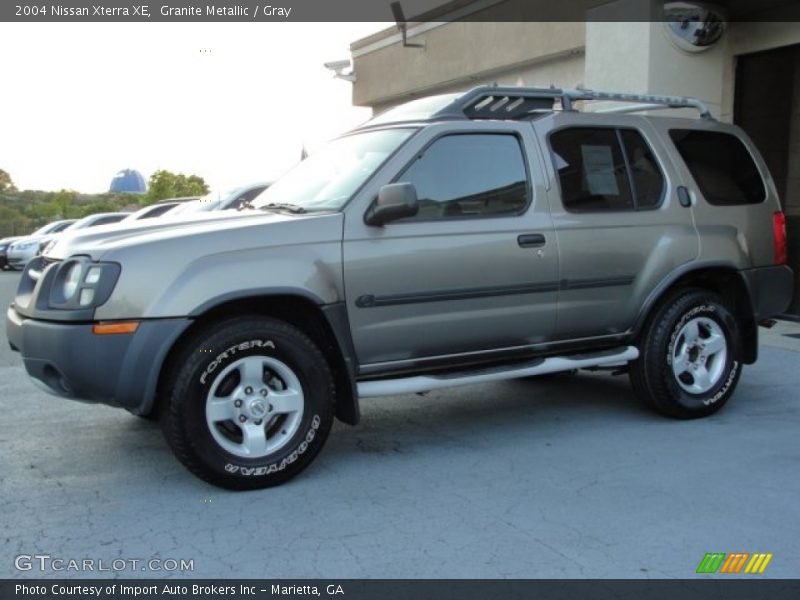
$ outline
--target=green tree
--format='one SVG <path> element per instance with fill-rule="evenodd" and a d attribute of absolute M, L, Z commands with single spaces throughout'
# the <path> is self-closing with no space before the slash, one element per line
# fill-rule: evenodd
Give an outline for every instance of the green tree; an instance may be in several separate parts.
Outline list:
<path fill-rule="evenodd" d="M 54 210 L 53 215 L 65 219 L 73 217 L 77 212 L 75 204 L 78 194 L 74 191 L 63 189 L 53 195 L 50 201 L 51 206 Z"/>
<path fill-rule="evenodd" d="M 9 174 L 4 170 L 0 168 L 0 192 L 16 192 L 17 189 L 12 180 Z"/>
<path fill-rule="evenodd" d="M 175 173 L 165 170 L 158 170 L 152 174 L 149 180 L 149 188 L 145 197 L 148 204 L 161 200 L 169 198 L 185 196 L 198 196 L 208 193 L 209 189 L 203 178 L 196 175 L 191 175 L 187 176 L 180 173 Z"/>
<path fill-rule="evenodd" d="M 52 203 L 38 203 L 33 205 L 32 210 L 35 217 L 44 220 L 52 220 L 59 212 L 59 207 Z"/>

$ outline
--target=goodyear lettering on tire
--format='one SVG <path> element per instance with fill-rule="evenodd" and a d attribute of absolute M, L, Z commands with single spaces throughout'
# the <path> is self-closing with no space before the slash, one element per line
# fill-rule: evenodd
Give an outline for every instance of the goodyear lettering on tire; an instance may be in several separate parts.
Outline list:
<path fill-rule="evenodd" d="M 294 451 L 280 461 L 266 466 L 256 467 L 249 467 L 227 463 L 224 468 L 226 472 L 246 476 L 261 476 L 279 472 L 285 469 L 289 465 L 297 461 L 299 457 L 305 453 L 315 438 L 321 423 L 319 415 L 314 415 L 309 429 L 304 439 Z"/>

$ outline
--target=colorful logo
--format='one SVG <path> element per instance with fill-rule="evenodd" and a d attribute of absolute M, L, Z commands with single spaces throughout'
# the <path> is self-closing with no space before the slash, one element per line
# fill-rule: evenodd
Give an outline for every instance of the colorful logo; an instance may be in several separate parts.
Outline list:
<path fill-rule="evenodd" d="M 711 574 L 717 573 L 732 574 L 744 573 L 747 574 L 762 574 L 773 557 L 773 553 L 733 553 L 729 554 L 721 553 L 706 553 L 703 559 L 697 568 L 696 573 Z"/>

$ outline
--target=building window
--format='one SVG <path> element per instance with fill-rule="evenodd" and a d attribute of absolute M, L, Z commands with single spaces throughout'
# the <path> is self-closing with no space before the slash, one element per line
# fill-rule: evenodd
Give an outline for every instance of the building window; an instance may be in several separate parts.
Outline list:
<path fill-rule="evenodd" d="M 620 211 L 655 208 L 660 204 L 664 194 L 665 180 L 652 151 L 640 133 L 629 129 L 599 128 L 576 128 L 561 129 L 550 136 L 550 142 L 553 162 L 559 177 L 563 205 L 566 210 L 574 212 L 593 211 Z"/>
<path fill-rule="evenodd" d="M 726 133 L 694 130 L 670 129 L 670 136 L 691 173 L 704 198 L 712 205 L 724 206 L 754 204 L 764 201 L 766 197 L 766 188 L 753 158 L 739 137 Z"/>
<path fill-rule="evenodd" d="M 507 215 L 518 213 L 527 206 L 529 195 L 528 176 L 520 143 L 516 136 L 509 134 L 453 134 L 436 139 L 396 181 L 410 183 L 415 186 L 420 207 L 417 215 L 407 220 L 423 220 Z"/>

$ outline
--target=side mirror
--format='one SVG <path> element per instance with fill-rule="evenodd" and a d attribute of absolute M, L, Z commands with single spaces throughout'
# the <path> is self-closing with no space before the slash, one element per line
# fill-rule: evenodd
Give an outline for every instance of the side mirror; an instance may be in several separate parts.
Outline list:
<path fill-rule="evenodd" d="M 365 215 L 365 224 L 373 226 L 382 226 L 388 222 L 416 215 L 419 207 L 416 190 L 412 183 L 395 183 L 386 185 L 381 188 L 377 199 Z"/>

